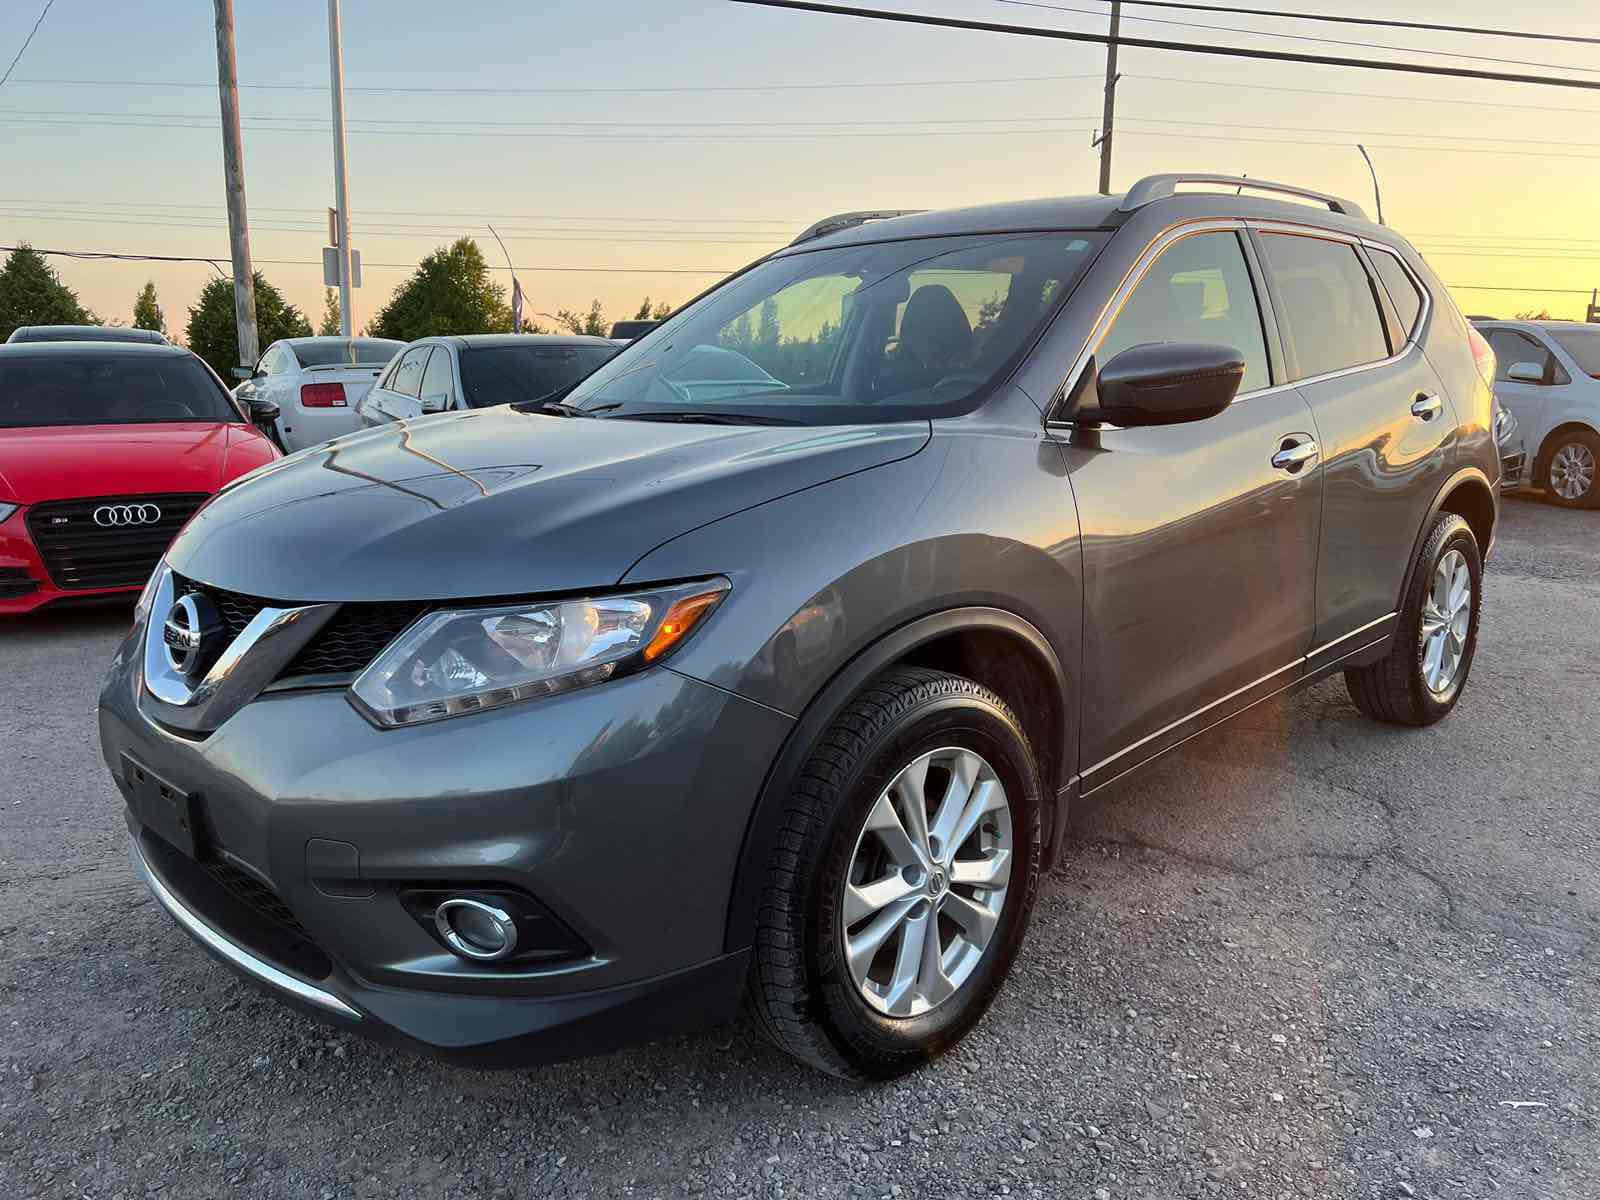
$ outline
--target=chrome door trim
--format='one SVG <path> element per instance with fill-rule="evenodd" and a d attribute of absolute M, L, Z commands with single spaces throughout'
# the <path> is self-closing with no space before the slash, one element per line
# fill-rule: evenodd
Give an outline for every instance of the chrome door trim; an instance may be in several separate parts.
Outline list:
<path fill-rule="evenodd" d="M 260 981 L 304 1001 L 353 1020 L 363 1020 L 363 1014 L 330 991 L 315 986 L 286 972 L 251 953 L 226 937 L 183 903 L 158 876 L 135 838 L 130 840 L 130 854 L 136 870 L 158 901 L 187 933 L 231 965 Z"/>
<path fill-rule="evenodd" d="M 162 565 L 152 598 L 144 636 L 143 682 L 152 717 L 167 725 L 194 732 L 212 731 L 258 695 L 328 621 L 340 605 L 332 602 L 285 608 L 263 607 L 223 652 L 199 683 L 191 687 L 170 664 L 161 633 L 166 617 L 174 602 L 173 571 Z"/>
<path fill-rule="evenodd" d="M 1120 758 L 1200 717 L 1207 712 L 1236 698 L 1287 672 L 1298 668 L 1306 663 L 1307 658 L 1302 656 L 1283 666 L 1175 720 L 1083 770 L 1080 775 L 1086 778 Z"/>
<path fill-rule="evenodd" d="M 1379 626 L 1394 620 L 1399 616 L 1398 611 L 1392 611 L 1347 633 L 1322 644 L 1309 652 L 1307 656 L 1308 661 L 1317 658 L 1343 643 L 1370 631 Z"/>

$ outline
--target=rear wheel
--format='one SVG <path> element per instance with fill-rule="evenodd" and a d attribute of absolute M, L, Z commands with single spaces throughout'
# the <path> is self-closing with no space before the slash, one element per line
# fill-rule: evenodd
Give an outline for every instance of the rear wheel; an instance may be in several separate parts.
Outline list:
<path fill-rule="evenodd" d="M 762 898 L 748 1001 L 760 1028 L 778 1046 L 822 1070 L 851 1079 L 884 1079 L 913 1070 L 962 1038 L 987 1009 L 1019 950 L 1037 888 L 1041 833 L 1041 786 L 1033 754 L 1017 720 L 998 696 L 971 680 L 930 670 L 897 667 L 874 680 L 818 740 L 790 799 Z"/>
<path fill-rule="evenodd" d="M 1600 507 L 1600 436 L 1588 430 L 1576 430 L 1554 435 L 1543 450 L 1537 481 L 1552 502 L 1560 506 L 1590 508 Z"/>
<path fill-rule="evenodd" d="M 1421 549 L 1389 655 L 1375 664 L 1345 671 L 1346 686 L 1357 707 L 1370 718 L 1390 723 L 1424 725 L 1438 721 L 1454 707 L 1468 676 L 1475 650 L 1481 604 L 1482 568 L 1477 542 L 1468 524 L 1458 514 L 1440 513 Z"/>

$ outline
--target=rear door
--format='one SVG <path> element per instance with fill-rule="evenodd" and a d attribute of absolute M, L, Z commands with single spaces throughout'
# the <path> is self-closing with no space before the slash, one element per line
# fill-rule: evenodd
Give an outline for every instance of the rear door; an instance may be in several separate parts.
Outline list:
<path fill-rule="evenodd" d="M 1209 419 L 1164 427 L 1076 429 L 1063 449 L 1081 522 L 1084 581 L 1084 691 L 1081 752 L 1084 791 L 1099 786 L 1173 744 L 1297 679 L 1312 635 L 1321 484 L 1311 412 L 1297 391 L 1278 377 L 1241 230 L 1230 224 L 1160 239 L 1136 268 L 1137 280 L 1095 348 L 1096 368 L 1132 346 L 1160 341 L 1217 342 L 1241 351 L 1248 370 L 1230 408 Z"/>
<path fill-rule="evenodd" d="M 458 402 L 451 360 L 452 356 L 447 346 L 440 345 L 435 347 L 427 362 L 421 379 L 419 395 L 418 412 L 444 412 L 461 406 Z"/>
<path fill-rule="evenodd" d="M 1253 232 L 1266 271 L 1290 376 L 1313 412 L 1322 455 L 1324 492 L 1316 592 L 1316 628 L 1310 664 L 1314 669 L 1382 637 L 1393 627 L 1403 583 L 1423 523 L 1453 464 L 1456 421 L 1450 402 L 1418 342 L 1432 316 L 1425 298 L 1408 327 L 1391 306 L 1356 239 L 1331 231 L 1261 224 Z"/>

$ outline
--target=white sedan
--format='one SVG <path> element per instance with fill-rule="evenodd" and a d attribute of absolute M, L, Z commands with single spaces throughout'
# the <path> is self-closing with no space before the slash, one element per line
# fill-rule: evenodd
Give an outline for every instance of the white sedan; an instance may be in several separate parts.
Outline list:
<path fill-rule="evenodd" d="M 360 429 L 357 407 L 385 366 L 405 344 L 397 340 L 362 337 L 351 339 L 324 336 L 287 338 L 272 343 L 261 356 L 251 374 L 233 390 L 236 397 L 258 411 L 277 407 L 271 431 L 284 450 L 293 451 Z"/>
<path fill-rule="evenodd" d="M 519 401 L 539 400 L 559 393 L 599 367 L 622 348 L 617 342 L 597 337 L 578 335 L 483 334 L 428 337 L 406 345 L 358 407 L 361 426 L 373 427 L 430 413 L 477 408 Z"/>

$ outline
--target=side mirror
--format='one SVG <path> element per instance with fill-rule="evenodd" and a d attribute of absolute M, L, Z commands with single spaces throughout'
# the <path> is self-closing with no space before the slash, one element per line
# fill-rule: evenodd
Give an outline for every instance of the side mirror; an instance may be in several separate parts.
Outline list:
<path fill-rule="evenodd" d="M 420 410 L 424 414 L 444 412 L 448 407 L 450 398 L 445 392 L 421 396 Z"/>
<path fill-rule="evenodd" d="M 269 423 L 277 419 L 280 414 L 280 408 L 276 403 L 267 398 L 251 397 L 248 402 L 251 418 L 254 422 Z"/>
<path fill-rule="evenodd" d="M 1246 372 L 1242 353 L 1229 345 L 1192 342 L 1145 343 L 1122 351 L 1097 370 L 1090 395 L 1077 397 L 1072 412 L 1077 418 L 1126 427 L 1178 424 L 1208 418 L 1229 407 Z"/>
<path fill-rule="evenodd" d="M 247 380 L 253 378 L 255 373 L 252 368 L 241 366 L 236 366 L 231 369 L 230 373 L 232 377 L 238 380 Z"/>
<path fill-rule="evenodd" d="M 1545 373 L 1543 367 L 1536 363 L 1527 361 L 1513 363 L 1508 369 L 1506 378 L 1510 381 L 1531 384 L 1543 384 L 1545 380 Z"/>

